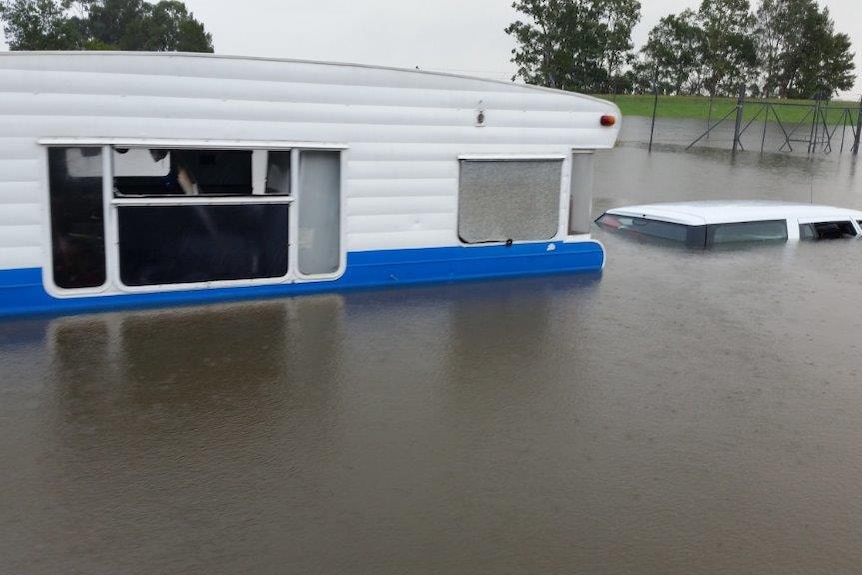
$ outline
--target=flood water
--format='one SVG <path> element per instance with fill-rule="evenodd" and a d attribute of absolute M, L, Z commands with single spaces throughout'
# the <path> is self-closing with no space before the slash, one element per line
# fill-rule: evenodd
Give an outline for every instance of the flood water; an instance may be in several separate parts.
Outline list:
<path fill-rule="evenodd" d="M 223 305 L 0 322 L 0 574 L 332 573 L 656 573 L 858 573 L 862 560 L 862 243 L 844 242 L 700 252 L 644 245 L 595 229 L 610 254 L 605 273 L 363 292 Z M 709 147 L 687 153 L 664 145 L 651 153 L 632 142 L 601 156 L 597 170 L 596 210 L 635 201 L 756 197 L 808 201 L 862 207 L 862 175 L 852 156 L 739 154 Z"/>

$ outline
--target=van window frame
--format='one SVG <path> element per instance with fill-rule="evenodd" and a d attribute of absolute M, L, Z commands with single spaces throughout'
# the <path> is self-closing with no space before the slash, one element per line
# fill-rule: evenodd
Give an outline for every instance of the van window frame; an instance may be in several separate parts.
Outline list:
<path fill-rule="evenodd" d="M 797 228 L 800 241 L 822 241 L 818 238 L 809 239 L 803 237 L 802 229 L 806 226 L 818 224 L 840 223 L 843 224 L 848 223 L 855 233 L 854 236 L 847 238 L 837 238 L 835 239 L 856 240 L 862 238 L 862 225 L 853 218 L 846 216 L 831 217 L 801 218 L 797 220 Z"/>
<path fill-rule="evenodd" d="M 37 142 L 43 150 L 43 212 L 46 224 L 44 228 L 45 245 L 50 246 L 52 221 L 50 209 L 49 152 L 50 148 L 101 148 L 102 164 L 102 190 L 106 263 L 106 282 L 97 288 L 64 289 L 56 284 L 53 277 L 53 250 L 47 250 L 47 261 L 43 269 L 43 284 L 50 295 L 60 298 L 78 298 L 109 293 L 148 294 L 164 292 L 247 287 L 296 283 L 309 283 L 336 280 L 345 274 L 347 257 L 346 218 L 346 178 L 349 147 L 345 144 L 332 144 L 308 142 L 262 141 L 240 141 L 97 138 L 50 138 Z M 288 204 L 288 269 L 285 275 L 274 278 L 223 280 L 188 283 L 135 286 L 124 285 L 120 276 L 118 211 L 121 207 L 173 205 L 255 205 L 259 204 Z M 291 153 L 290 190 L 288 194 L 268 194 L 258 193 L 242 196 L 178 196 L 174 195 L 139 197 L 120 196 L 114 194 L 113 153 L 115 148 L 180 149 L 200 149 L 250 151 L 256 156 L 262 152 L 287 152 Z M 310 275 L 300 273 L 298 253 L 298 215 L 302 192 L 299 188 L 298 167 L 303 151 L 327 151 L 339 153 L 340 162 L 338 210 L 339 208 L 339 267 L 334 273 Z M 253 170 L 253 186 L 258 182 Z"/>
<path fill-rule="evenodd" d="M 709 247 L 730 245 L 742 243 L 744 244 L 761 243 L 787 243 L 790 239 L 790 229 L 786 218 L 777 218 L 775 219 L 751 220 L 726 222 L 707 224 L 707 228 L 706 245 Z M 766 239 L 750 239 L 715 242 L 715 233 L 724 228 L 732 228 L 735 226 L 752 225 L 765 224 L 781 225 L 783 230 L 783 237 L 770 238 Z"/>

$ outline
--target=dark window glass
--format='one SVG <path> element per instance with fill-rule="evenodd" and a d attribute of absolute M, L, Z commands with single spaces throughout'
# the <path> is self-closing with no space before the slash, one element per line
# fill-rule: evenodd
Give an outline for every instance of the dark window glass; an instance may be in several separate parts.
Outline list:
<path fill-rule="evenodd" d="M 676 242 L 691 247 L 703 248 L 705 244 L 706 226 L 692 226 L 643 218 L 609 214 L 605 214 L 598 219 L 596 223 L 606 229 L 623 233 L 627 235 Z"/>
<path fill-rule="evenodd" d="M 800 224 L 800 239 L 816 241 L 821 240 L 854 238 L 857 234 L 852 222 L 848 221 L 835 221 L 833 222 L 821 222 L 805 224 Z"/>
<path fill-rule="evenodd" d="M 745 242 L 786 242 L 788 235 L 786 221 L 782 220 L 774 221 L 759 221 L 708 225 L 707 240 L 709 244 L 721 244 Z"/>
<path fill-rule="evenodd" d="M 97 148 L 49 148 L 49 183 L 54 283 L 61 288 L 70 289 L 101 287 L 106 281 L 106 275 L 101 150 Z"/>
<path fill-rule="evenodd" d="M 273 278 L 286 275 L 288 268 L 288 206 L 280 204 L 272 205 L 245 205 L 142 207 L 122 207 L 118 209 L 119 220 L 120 270 L 123 284 L 130 286 L 191 283 L 208 281 Z"/>
<path fill-rule="evenodd" d="M 163 149 L 133 150 L 115 149 L 114 160 L 115 175 L 114 184 L 117 195 L 124 196 L 244 196 L 252 194 L 252 150 L 201 150 Z"/>

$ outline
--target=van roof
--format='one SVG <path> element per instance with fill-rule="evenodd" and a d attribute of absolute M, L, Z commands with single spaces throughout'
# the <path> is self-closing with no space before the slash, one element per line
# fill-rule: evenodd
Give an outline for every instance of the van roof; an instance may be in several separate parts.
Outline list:
<path fill-rule="evenodd" d="M 734 200 L 732 201 L 702 201 L 659 203 L 628 206 L 607 210 L 607 214 L 646 218 L 688 225 L 703 225 L 751 221 L 761 221 L 794 218 L 829 218 L 862 219 L 862 211 L 830 206 L 761 200 L 752 200 L 748 201 Z"/>

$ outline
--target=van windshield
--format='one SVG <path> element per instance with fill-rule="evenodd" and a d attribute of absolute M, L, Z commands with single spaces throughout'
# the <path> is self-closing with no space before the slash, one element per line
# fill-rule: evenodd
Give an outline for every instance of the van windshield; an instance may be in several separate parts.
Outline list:
<path fill-rule="evenodd" d="M 621 232 L 629 235 L 669 241 L 695 248 L 704 248 L 706 240 L 706 226 L 692 226 L 639 217 L 617 215 L 606 213 L 595 221 L 598 225 L 608 230 Z"/>

